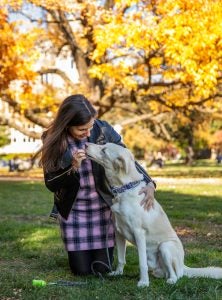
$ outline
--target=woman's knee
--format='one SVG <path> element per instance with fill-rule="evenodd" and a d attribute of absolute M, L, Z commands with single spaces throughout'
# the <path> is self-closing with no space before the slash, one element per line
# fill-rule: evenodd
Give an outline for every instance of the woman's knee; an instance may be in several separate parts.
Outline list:
<path fill-rule="evenodd" d="M 72 252 L 68 252 L 69 264 L 71 270 L 74 275 L 82 275 L 80 276 L 88 275 L 92 274 L 91 267 L 91 261 L 89 253 L 88 253 L 84 251 L 70 251 Z"/>

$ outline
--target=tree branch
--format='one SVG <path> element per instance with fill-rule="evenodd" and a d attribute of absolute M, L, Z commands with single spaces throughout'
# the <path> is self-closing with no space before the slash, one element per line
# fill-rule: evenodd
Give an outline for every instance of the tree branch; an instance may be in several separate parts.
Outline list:
<path fill-rule="evenodd" d="M 56 12 L 52 10 L 47 10 L 50 14 L 54 20 L 58 22 L 57 26 L 62 33 L 66 42 L 67 42 L 70 48 L 73 57 L 75 61 L 78 72 L 79 73 L 80 81 L 84 83 L 84 84 L 88 90 L 92 90 L 93 86 L 93 79 L 90 78 L 88 74 L 88 67 L 85 55 L 81 48 L 79 47 L 77 43 L 73 32 L 68 20 L 66 19 L 66 15 L 61 11 L 58 10 L 56 15 Z"/>
<path fill-rule="evenodd" d="M 48 117 L 41 117 L 38 115 L 36 114 L 48 112 L 50 109 L 51 108 L 46 108 L 42 109 L 38 108 L 32 108 L 34 109 L 29 109 L 24 111 L 24 118 L 25 118 L 30 121 L 39 126 L 45 128 L 49 125 L 49 120 L 46 118 Z M 15 114 L 22 117 L 21 112 L 22 110 L 20 105 L 8 95 L 3 94 L 1 97 L 2 101 L 8 103 L 13 112 L 10 117 L 11 118 L 15 116 Z"/>
<path fill-rule="evenodd" d="M 37 73 L 41 75 L 48 74 L 56 74 L 60 76 L 68 85 L 69 87 L 74 88 L 75 86 L 75 85 L 71 79 L 66 75 L 66 73 L 59 69 L 55 68 L 51 68 L 47 69 L 42 69 L 37 72 Z"/>
<path fill-rule="evenodd" d="M 42 132 L 37 132 L 33 130 L 27 129 L 25 128 L 24 123 L 28 123 L 23 120 L 25 119 L 21 120 L 21 116 L 17 115 L 16 114 L 16 119 L 13 120 L 12 118 L 7 118 L 1 115 L 0 116 L 0 124 L 3 125 L 8 126 L 17 130 L 25 135 L 36 139 L 40 139 L 41 137 Z"/>

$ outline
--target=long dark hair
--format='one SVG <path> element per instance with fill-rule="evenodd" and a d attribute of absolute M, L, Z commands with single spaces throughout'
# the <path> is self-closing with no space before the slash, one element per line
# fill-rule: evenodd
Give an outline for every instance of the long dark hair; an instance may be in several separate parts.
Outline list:
<path fill-rule="evenodd" d="M 54 171 L 59 168 L 59 164 L 62 156 L 67 148 L 68 144 L 67 139 L 68 131 L 67 129 L 71 126 L 79 126 L 87 124 L 92 118 L 96 117 L 97 113 L 93 106 L 84 96 L 80 94 L 76 94 L 68 97 L 63 101 L 59 108 L 56 116 L 54 120 L 49 127 L 43 134 L 43 144 L 41 152 L 42 153 L 40 163 L 43 167 L 44 171 Z"/>

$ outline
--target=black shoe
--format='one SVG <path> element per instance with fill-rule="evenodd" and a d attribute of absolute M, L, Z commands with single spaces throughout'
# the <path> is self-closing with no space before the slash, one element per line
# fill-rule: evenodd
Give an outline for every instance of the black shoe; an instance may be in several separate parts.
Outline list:
<path fill-rule="evenodd" d="M 49 216 L 50 219 L 54 221 L 57 221 L 58 217 L 58 213 L 51 212 Z"/>

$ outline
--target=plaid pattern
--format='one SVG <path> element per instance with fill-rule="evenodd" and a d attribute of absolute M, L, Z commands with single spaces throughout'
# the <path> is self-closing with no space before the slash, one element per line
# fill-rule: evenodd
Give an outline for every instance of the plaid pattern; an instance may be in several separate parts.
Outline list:
<path fill-rule="evenodd" d="M 80 177 L 80 188 L 76 200 L 67 220 L 66 220 L 59 215 L 59 220 L 62 238 L 64 242 L 65 248 L 68 251 L 75 251 L 96 249 L 100 249 L 114 246 L 114 226 L 112 220 L 110 209 L 106 203 L 98 194 L 95 187 L 94 178 L 92 172 L 91 160 L 85 159 L 82 163 L 79 169 Z M 69 144 L 73 153 L 78 149 L 84 149 L 87 139 L 76 142 L 73 140 L 69 139 Z"/>

